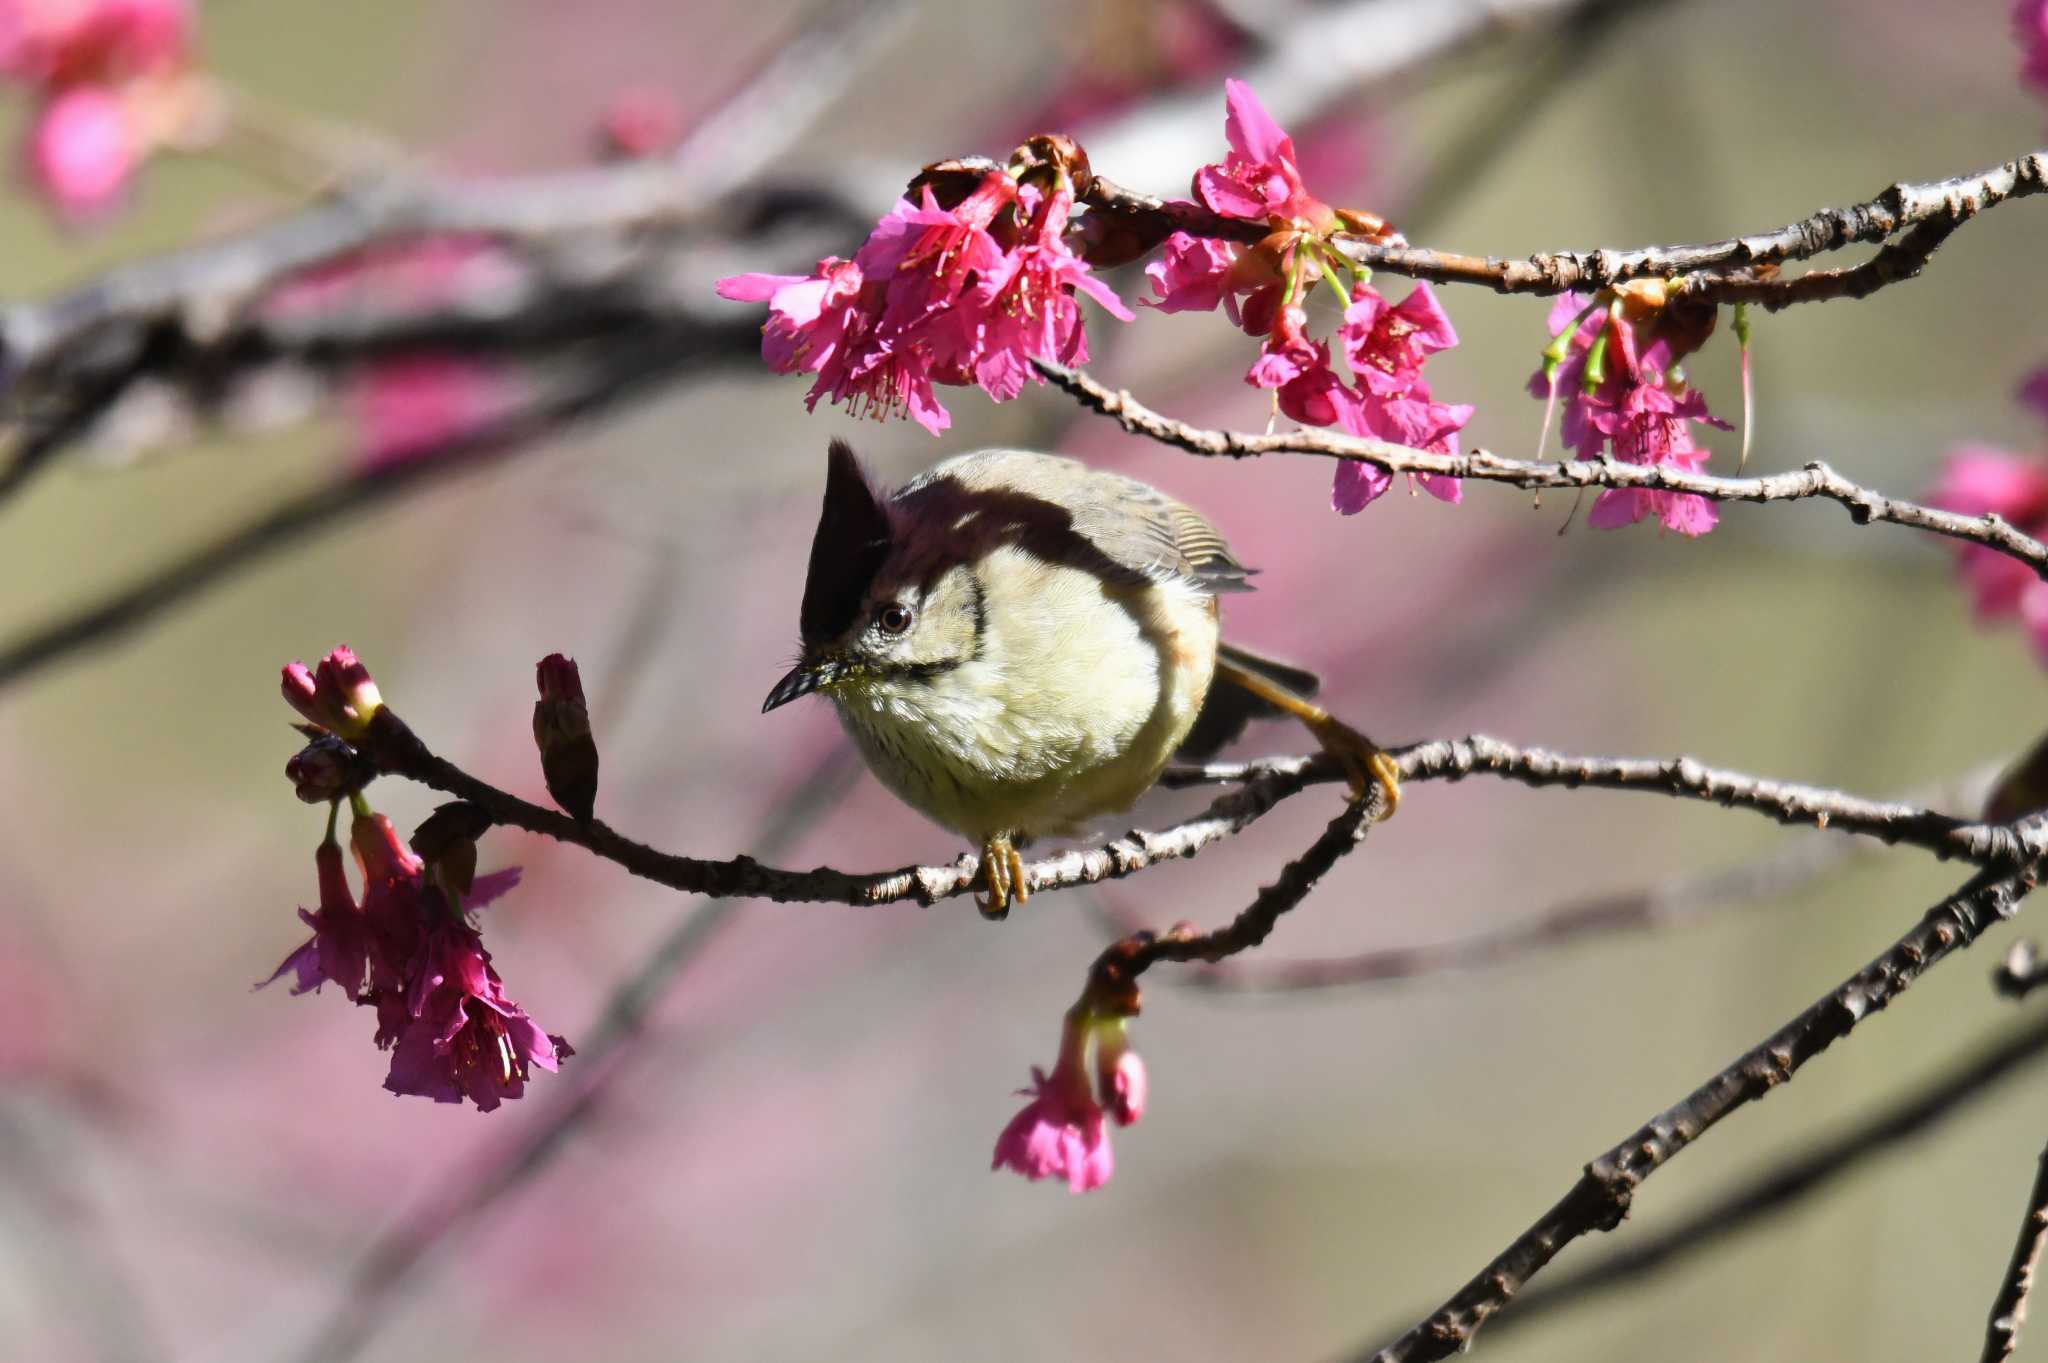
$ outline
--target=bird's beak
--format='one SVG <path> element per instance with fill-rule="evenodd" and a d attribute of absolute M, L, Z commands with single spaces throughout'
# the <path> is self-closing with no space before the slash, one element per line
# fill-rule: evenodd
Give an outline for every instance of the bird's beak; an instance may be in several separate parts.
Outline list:
<path fill-rule="evenodd" d="M 802 661 L 780 680 L 771 691 L 763 704 L 762 712 L 766 713 L 804 696 L 829 686 L 839 678 L 843 670 L 837 662 L 828 659 Z"/>

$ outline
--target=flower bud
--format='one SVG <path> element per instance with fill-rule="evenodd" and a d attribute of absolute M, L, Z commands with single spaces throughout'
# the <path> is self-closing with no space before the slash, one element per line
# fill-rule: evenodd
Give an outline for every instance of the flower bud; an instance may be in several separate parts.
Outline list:
<path fill-rule="evenodd" d="M 378 689 L 366 668 L 345 645 L 332 650 L 313 670 L 296 661 L 284 667 L 281 688 L 284 699 L 310 723 L 351 742 L 360 742 L 367 734 L 371 720 L 383 704 Z"/>
<path fill-rule="evenodd" d="M 298 799 L 310 804 L 335 801 L 362 790 L 377 774 L 375 767 L 361 753 L 339 738 L 325 732 L 310 736 L 309 744 L 287 761 L 284 774 L 293 782 Z"/>
<path fill-rule="evenodd" d="M 1102 1106 L 1119 1125 L 1130 1126 L 1142 1117 L 1147 1095 L 1147 1078 L 1142 1059 L 1129 1045 L 1127 1023 L 1123 1017 L 1097 1023 L 1098 1041 L 1095 1059 L 1097 1096 Z"/>
<path fill-rule="evenodd" d="M 548 791 L 557 804 L 579 822 L 588 822 L 592 816 L 598 781 L 599 756 L 591 732 L 588 711 L 576 663 L 560 654 L 551 654 L 536 665 L 539 697 L 533 712 L 533 731 Z"/>

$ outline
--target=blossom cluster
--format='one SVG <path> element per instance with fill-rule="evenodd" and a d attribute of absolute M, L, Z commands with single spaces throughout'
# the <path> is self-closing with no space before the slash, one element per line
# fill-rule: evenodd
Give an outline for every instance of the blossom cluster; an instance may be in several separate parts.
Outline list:
<path fill-rule="evenodd" d="M 919 203 L 899 199 L 851 260 L 827 256 L 808 277 L 747 273 L 719 281 L 718 293 L 728 300 L 769 303 L 762 355 L 776 372 L 817 374 L 807 404 L 826 398 L 879 418 L 901 412 L 936 434 L 950 425 L 950 415 L 936 397 L 934 385 L 980 386 L 999 403 L 1020 392 L 1036 358 L 1078 364 L 1089 356 L 1076 293 L 1085 293 L 1121 321 L 1133 315 L 1066 242 L 1066 229 L 1075 205 L 1074 185 L 1062 169 L 1043 183 L 1026 182 L 1021 164 L 987 172 L 961 202 L 945 208 L 927 185 Z"/>
<path fill-rule="evenodd" d="M 1703 396 L 1683 379 L 1679 362 L 1704 342 L 1715 321 L 1712 310 L 1696 315 L 1672 304 L 1661 281 L 1644 281 L 1602 291 L 1591 298 L 1575 293 L 1562 294 L 1552 307 L 1548 326 L 1554 339 L 1528 386 L 1533 395 L 1546 401 L 1546 411 L 1565 395 L 1561 437 L 1579 459 L 1613 458 L 1637 465 L 1665 465 L 1690 473 L 1702 468 L 1711 455 L 1692 436 L 1695 423 L 1730 429 L 1709 411 Z M 1637 488 L 1608 488 L 1599 495 L 1587 517 L 1596 528 L 1615 528 L 1654 516 L 1665 528 L 1691 537 L 1705 534 L 1718 524 L 1715 503 L 1698 495 Z"/>
<path fill-rule="evenodd" d="M 2048 536 L 2048 451 L 2026 456 L 1985 444 L 1966 444 L 1947 454 L 1940 479 L 1926 500 L 1937 506 L 1968 516 L 1996 514 L 2020 530 L 2037 538 Z M 2044 663 L 2048 663 L 2048 583 L 2024 563 L 1990 546 L 1971 542 L 1956 543 L 1956 566 L 1980 622 L 2015 617 L 2022 623 Z M 2018 398 L 2048 420 L 2048 366 L 2033 372 L 2020 388 Z"/>
<path fill-rule="evenodd" d="M 193 52 L 193 13 L 189 0 L 0 0 L 0 78 L 27 87 L 38 104 L 27 136 L 26 163 L 34 183 L 60 212 L 74 219 L 100 215 L 117 203 L 139 166 L 155 148 L 181 140 L 205 113 L 206 93 L 202 84 L 187 79 Z"/>
<path fill-rule="evenodd" d="M 1331 239 L 1341 230 L 1373 234 L 1381 225 L 1331 207 L 1306 189 L 1292 138 L 1269 116 L 1247 84 L 1226 81 L 1226 159 L 1197 170 L 1191 190 L 1201 205 L 1222 217 L 1260 223 L 1271 231 L 1255 246 L 1177 231 L 1166 240 L 1162 258 L 1146 267 L 1157 295 L 1149 304 L 1163 312 L 1223 309 L 1232 323 L 1263 343 L 1245 378 L 1248 384 L 1272 391 L 1279 411 L 1303 425 L 1339 426 L 1349 433 L 1440 453 L 1456 453 L 1458 434 L 1474 413 L 1471 405 L 1437 403 L 1421 368 L 1430 355 L 1457 345 L 1457 333 L 1427 284 L 1420 284 L 1398 304 L 1390 304 Z M 1332 504 L 1344 513 L 1356 513 L 1387 490 L 1392 476 L 1368 464 L 1347 460 L 1338 466 Z M 1344 308 L 1335 336 L 1355 383 L 1348 386 L 1332 367 L 1331 345 L 1308 336 L 1308 301 L 1320 283 L 1327 283 Z M 1435 496 L 1454 503 L 1462 496 L 1458 479 L 1426 475 L 1420 482 Z"/>
<path fill-rule="evenodd" d="M 393 1054 L 384 1087 L 395 1094 L 428 1096 L 438 1102 L 472 1101 L 483 1112 L 522 1095 L 532 1066 L 553 1072 L 573 1050 L 561 1036 L 547 1034 L 509 997 L 469 916 L 517 885 L 517 869 L 474 876 L 474 842 L 458 838 L 430 863 L 401 841 L 389 818 L 372 810 L 359 790 L 347 791 L 354 813 L 349 840 L 364 888 L 360 900 L 351 892 L 335 830 L 338 801 L 331 808 L 327 836 L 316 850 L 317 909 L 298 911 L 313 935 L 282 962 L 265 984 L 290 975 L 294 994 L 319 991 L 327 983 L 376 1014 L 375 1043 Z M 284 668 L 284 698 L 316 727 L 337 740 L 361 741 L 383 704 L 374 682 L 350 649 L 338 648 L 312 670 L 297 662 Z"/>
<path fill-rule="evenodd" d="M 1033 1067 L 1031 1088 L 1018 1091 L 1032 1100 L 1014 1116 L 997 1139 L 991 1168 L 1009 1168 L 1034 1181 L 1048 1177 L 1063 1178 L 1073 1193 L 1088 1192 L 1107 1183 L 1115 1167 L 1108 1132 L 1109 1122 L 1128 1127 L 1142 1116 L 1147 1098 L 1147 1079 L 1142 1060 L 1129 1045 L 1127 1020 L 1122 1016 L 1097 1014 L 1085 999 L 1066 1014 L 1058 1057 L 1051 1073 Z"/>

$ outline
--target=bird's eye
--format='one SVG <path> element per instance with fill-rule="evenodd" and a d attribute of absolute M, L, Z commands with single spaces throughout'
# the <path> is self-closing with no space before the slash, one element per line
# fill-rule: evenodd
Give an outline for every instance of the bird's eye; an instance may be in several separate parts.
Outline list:
<path fill-rule="evenodd" d="M 899 602 L 891 602 L 882 607 L 876 617 L 876 622 L 884 633 L 891 635 L 901 635 L 909 629 L 913 620 L 913 613 L 909 607 Z"/>

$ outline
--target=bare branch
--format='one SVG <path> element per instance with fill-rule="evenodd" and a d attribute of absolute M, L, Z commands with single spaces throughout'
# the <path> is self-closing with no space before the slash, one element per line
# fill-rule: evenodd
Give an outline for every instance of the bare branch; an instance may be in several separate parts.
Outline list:
<path fill-rule="evenodd" d="M 1728 1115 L 1790 1080 L 1800 1067 L 1887 1005 L 1942 959 L 1974 942 L 1989 925 L 2011 916 L 2035 885 L 2040 865 L 2038 858 L 2021 867 L 1984 869 L 1930 911 L 1888 950 L 1678 1102 L 1589 1163 L 1570 1191 L 1429 1317 L 1374 1354 L 1371 1363 L 1413 1363 L 1444 1358 L 1469 1347 L 1480 1328 L 1504 1307 L 1570 1242 L 1594 1231 L 1615 1229 L 1627 1213 L 1639 1185 Z"/>
<path fill-rule="evenodd" d="M 1787 1213 L 1868 1162 L 1958 1116 L 2004 1080 L 2048 1053 L 2048 1018 L 2042 1018 L 1945 1065 L 1937 1081 L 1878 1112 L 1862 1117 L 1752 1178 L 1740 1180 L 1701 1209 L 1578 1270 L 1546 1279 L 1525 1293 L 1489 1327 L 1493 1335 L 1523 1327 L 1583 1303 L 1602 1292 L 1648 1277 Z"/>
<path fill-rule="evenodd" d="M 2048 1244 L 2048 1149 L 2043 1150 L 2013 1253 L 1990 1312 L 1984 1347 L 1980 1356 L 1983 1363 L 2003 1363 L 2015 1350 L 2044 1246 Z"/>
<path fill-rule="evenodd" d="M 1778 781 L 1705 765 L 1692 758 L 1611 758 L 1570 755 L 1535 746 L 1520 746 L 1482 734 L 1463 738 L 1429 740 L 1392 750 L 1404 780 L 1414 782 L 1489 774 L 1536 787 L 1564 786 L 1649 791 L 1747 809 L 1787 825 L 1832 829 L 1920 847 L 1941 856 L 1989 866 L 2048 851 L 2048 829 L 2037 823 L 2013 825 L 1975 823 L 1904 803 L 1866 799 L 1819 787 Z M 1193 768 L 1169 768 L 1160 784 L 1176 788 L 1304 773 L 1316 781 L 1335 779 L 1334 768 L 1322 757 L 1287 757 L 1240 763 L 1215 763 Z"/>
<path fill-rule="evenodd" d="M 2037 151 L 1983 171 L 1933 182 L 1896 183 L 1871 200 L 1842 208 L 1821 209 L 1806 219 L 1769 231 L 1700 244 L 1538 253 L 1519 260 L 1466 255 L 1416 246 L 1339 238 L 1343 252 L 1365 268 L 1435 283 L 1476 285 L 1504 294 L 1555 295 L 1571 290 L 1592 290 L 1639 278 L 1678 279 L 1683 295 L 1705 302 L 1753 301 L 1773 310 L 1801 302 L 1864 297 L 1880 288 L 1911 278 L 1957 227 L 1994 206 L 2048 191 L 2048 151 Z M 1199 205 L 1135 193 L 1106 180 L 1087 198 L 1092 208 L 1122 216 L 1160 240 L 1171 231 L 1254 244 L 1269 230 L 1264 224 L 1223 217 Z M 1868 261 L 1850 269 L 1822 271 L 1789 280 L 1777 278 L 1777 266 L 1861 244 L 1888 243 Z"/>
<path fill-rule="evenodd" d="M 1272 884 L 1264 887 L 1230 923 L 1206 934 L 1179 927 L 1162 932 L 1140 931 L 1108 946 L 1091 968 L 1089 994 L 1099 1003 L 1117 999 L 1126 1014 L 1138 1012 L 1137 981 L 1152 965 L 1163 962 L 1216 962 L 1256 947 L 1268 937 L 1281 916 L 1297 907 L 1342 857 L 1359 847 L 1373 823 L 1386 813 L 1386 789 L 1373 784 L 1362 799 L 1351 800 L 1302 855 L 1285 866 Z"/>
<path fill-rule="evenodd" d="M 1994 514 L 1974 518 L 1890 497 L 1847 479 L 1819 460 L 1798 470 L 1744 479 L 1688 472 L 1669 465 L 1641 465 L 1610 460 L 1531 461 L 1504 458 L 1479 448 L 1465 454 L 1440 454 L 1317 428 L 1264 434 L 1203 428 L 1159 414 L 1123 390 L 1111 390 L 1085 373 L 1035 359 L 1037 370 L 1088 409 L 1117 421 L 1125 430 L 1201 456 L 1241 458 L 1285 453 L 1355 460 L 1395 473 L 1433 474 L 1504 484 L 1526 490 L 1620 488 L 1693 494 L 1717 501 L 1773 502 L 1820 498 L 1840 503 L 1859 526 L 1878 520 L 1993 548 L 2048 576 L 2048 546 Z"/>

